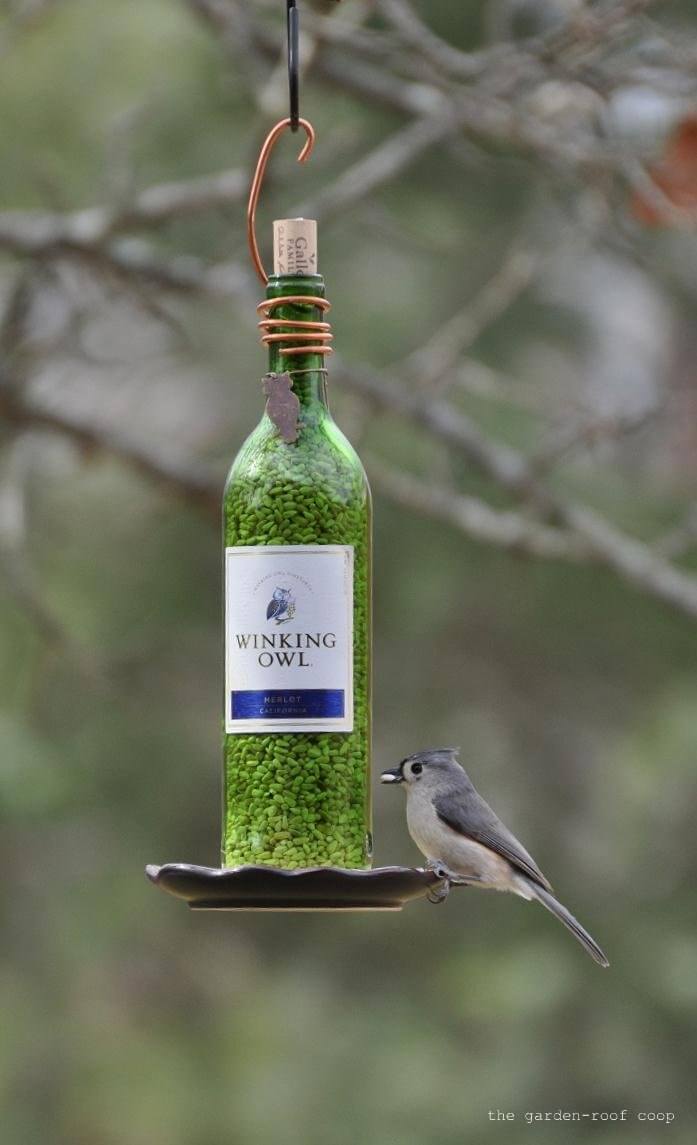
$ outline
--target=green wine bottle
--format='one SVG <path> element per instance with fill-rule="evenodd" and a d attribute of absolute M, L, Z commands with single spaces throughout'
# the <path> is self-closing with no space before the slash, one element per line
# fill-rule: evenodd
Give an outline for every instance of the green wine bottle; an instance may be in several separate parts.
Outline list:
<path fill-rule="evenodd" d="M 268 281 L 262 326 L 269 349 L 269 372 L 263 382 L 268 401 L 260 423 L 242 446 L 230 470 L 224 493 L 225 675 L 224 801 L 222 855 L 223 865 L 260 864 L 288 869 L 324 865 L 358 868 L 369 867 L 372 849 L 370 773 L 371 753 L 371 498 L 366 476 L 358 456 L 332 418 L 327 403 L 324 355 L 328 338 L 324 282 L 316 268 L 316 231 L 311 221 L 283 220 L 275 224 L 274 274 Z"/>

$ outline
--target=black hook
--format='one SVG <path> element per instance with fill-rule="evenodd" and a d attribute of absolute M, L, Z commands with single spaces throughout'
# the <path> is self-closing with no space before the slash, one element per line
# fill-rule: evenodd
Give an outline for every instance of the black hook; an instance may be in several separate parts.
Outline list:
<path fill-rule="evenodd" d="M 298 129 L 300 116 L 299 111 L 299 12 L 296 5 L 296 0 L 287 0 L 287 48 L 289 91 L 289 115 L 291 130 L 295 133 Z"/>

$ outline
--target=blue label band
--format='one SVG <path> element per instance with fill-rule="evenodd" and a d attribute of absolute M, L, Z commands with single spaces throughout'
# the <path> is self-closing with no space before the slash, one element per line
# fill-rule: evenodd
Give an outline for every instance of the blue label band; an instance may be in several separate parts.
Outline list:
<path fill-rule="evenodd" d="M 343 718 L 345 714 L 345 690 L 312 689 L 308 690 L 288 690 L 235 691 L 231 692 L 231 716 L 233 720 L 254 720 L 330 718 Z"/>

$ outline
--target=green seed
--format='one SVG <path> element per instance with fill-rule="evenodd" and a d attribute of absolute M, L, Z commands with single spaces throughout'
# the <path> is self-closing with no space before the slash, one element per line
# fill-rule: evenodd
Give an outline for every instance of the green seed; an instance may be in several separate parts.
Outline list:
<path fill-rule="evenodd" d="M 354 548 L 354 730 L 350 733 L 321 733 L 225 735 L 225 801 L 223 861 L 228 867 L 253 862 L 288 868 L 328 864 L 362 868 L 370 865 L 367 840 L 370 836 L 369 655 L 368 641 L 370 514 L 369 496 L 360 462 L 327 414 L 312 405 L 301 405 L 300 436 L 295 444 L 286 446 L 266 419 L 239 453 L 226 488 L 224 505 L 225 545 L 351 544 Z M 294 387 L 303 401 L 298 375 Z"/>

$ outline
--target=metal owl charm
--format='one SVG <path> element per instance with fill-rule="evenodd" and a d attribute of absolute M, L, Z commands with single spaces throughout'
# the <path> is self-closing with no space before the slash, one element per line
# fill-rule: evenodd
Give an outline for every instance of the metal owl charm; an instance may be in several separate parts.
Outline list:
<path fill-rule="evenodd" d="M 269 372 L 263 377 L 262 382 L 263 392 L 267 399 L 265 410 L 270 419 L 276 427 L 282 439 L 287 445 L 296 441 L 298 436 L 298 418 L 300 403 L 298 398 L 292 389 L 292 380 L 288 372 L 278 373 Z"/>

